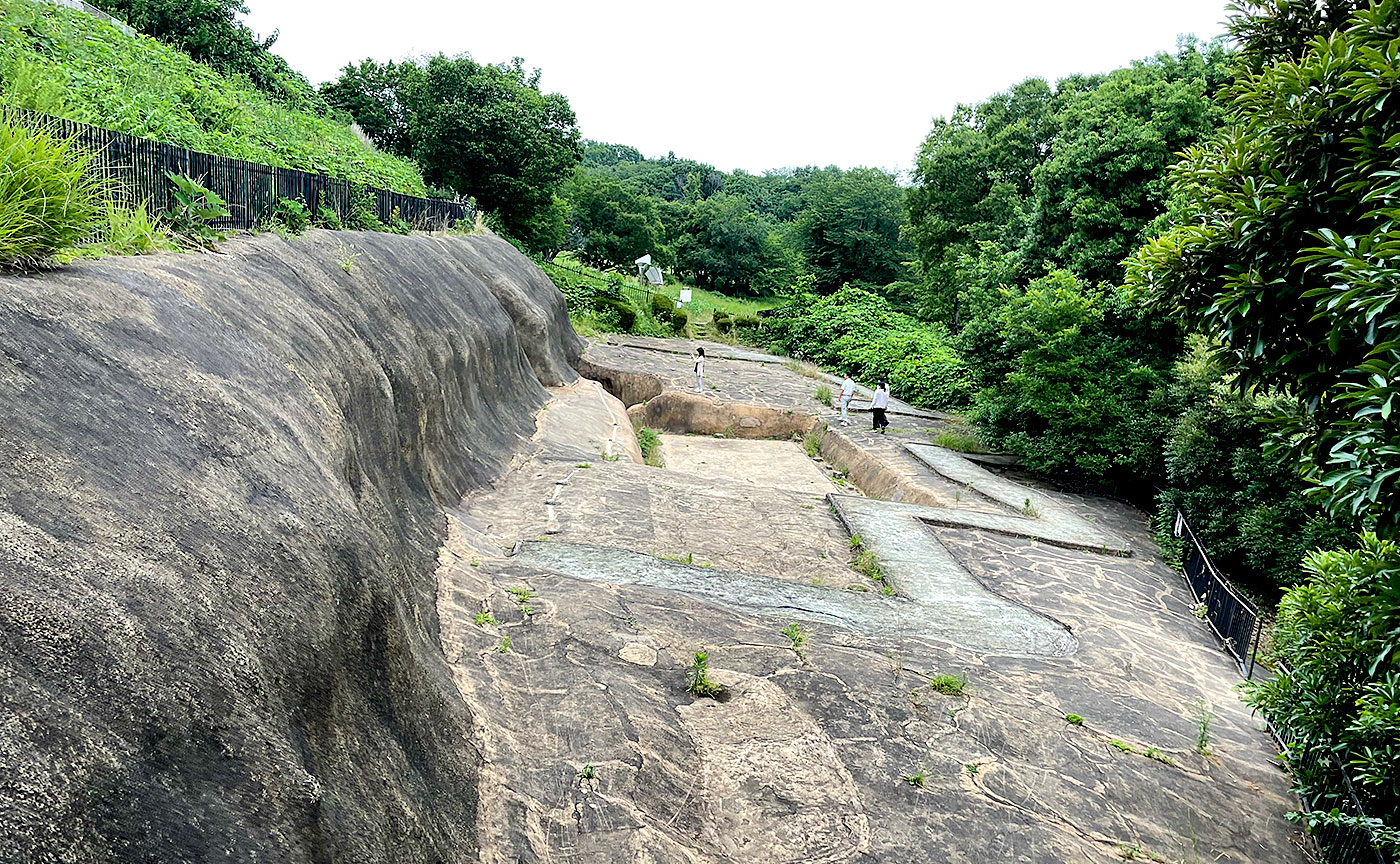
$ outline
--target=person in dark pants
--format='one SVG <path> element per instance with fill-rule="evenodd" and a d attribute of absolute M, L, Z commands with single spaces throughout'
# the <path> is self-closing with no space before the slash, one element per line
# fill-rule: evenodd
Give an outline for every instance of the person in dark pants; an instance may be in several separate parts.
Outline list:
<path fill-rule="evenodd" d="M 872 401 L 872 429 L 884 434 L 889 425 L 887 414 L 889 395 L 889 388 L 887 380 L 881 379 L 874 394 Z"/>

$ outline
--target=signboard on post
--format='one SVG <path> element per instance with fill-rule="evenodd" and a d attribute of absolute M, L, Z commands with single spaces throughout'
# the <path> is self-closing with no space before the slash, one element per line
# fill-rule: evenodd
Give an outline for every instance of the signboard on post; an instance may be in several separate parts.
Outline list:
<path fill-rule="evenodd" d="M 692 298 L 692 290 L 684 287 L 680 292 L 679 302 L 683 304 L 691 302 Z"/>

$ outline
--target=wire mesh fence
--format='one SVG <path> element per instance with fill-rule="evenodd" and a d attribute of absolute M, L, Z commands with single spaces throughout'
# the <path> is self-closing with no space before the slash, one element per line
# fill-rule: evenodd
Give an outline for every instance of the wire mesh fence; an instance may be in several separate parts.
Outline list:
<path fill-rule="evenodd" d="M 1257 608 L 1226 580 L 1213 564 L 1182 513 L 1178 511 L 1174 525 L 1174 535 L 1185 542 L 1182 564 L 1183 574 L 1195 600 L 1204 606 L 1205 618 L 1239 665 L 1242 674 L 1247 678 L 1252 678 L 1255 666 L 1255 653 L 1262 628 L 1262 622 Z"/>
<path fill-rule="evenodd" d="M 468 202 L 416 197 L 309 172 L 271 166 L 201 152 L 30 111 L 8 111 L 7 116 L 30 128 L 44 128 L 94 154 L 93 170 L 99 173 L 115 198 L 131 206 L 143 206 L 155 217 L 175 208 L 174 188 L 167 174 L 188 176 L 224 199 L 230 215 L 215 223 L 215 228 L 235 230 L 255 228 L 264 224 L 272 215 L 278 199 L 299 200 L 314 215 L 323 208 L 333 211 L 342 222 L 354 225 L 362 208 L 386 226 L 396 218 L 419 230 L 442 230 L 460 221 L 473 221 L 477 210 Z"/>

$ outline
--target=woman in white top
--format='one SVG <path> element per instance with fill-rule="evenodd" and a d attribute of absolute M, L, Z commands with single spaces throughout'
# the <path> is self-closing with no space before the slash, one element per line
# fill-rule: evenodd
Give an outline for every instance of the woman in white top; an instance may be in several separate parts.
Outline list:
<path fill-rule="evenodd" d="M 697 347 L 694 359 L 694 370 L 696 383 L 695 392 L 703 392 L 703 381 L 705 353 L 703 347 Z"/>
<path fill-rule="evenodd" d="M 889 397 L 889 388 L 887 380 L 881 379 L 876 389 L 872 400 L 873 430 L 884 434 L 890 424 L 886 417 Z"/>

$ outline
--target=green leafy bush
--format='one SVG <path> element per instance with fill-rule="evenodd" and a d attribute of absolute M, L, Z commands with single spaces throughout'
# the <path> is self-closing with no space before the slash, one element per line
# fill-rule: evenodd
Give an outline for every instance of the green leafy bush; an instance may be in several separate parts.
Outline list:
<path fill-rule="evenodd" d="M 685 309 L 681 308 L 671 310 L 670 324 L 674 332 L 681 333 L 685 330 L 689 323 L 689 314 Z"/>
<path fill-rule="evenodd" d="M 625 300 L 613 297 L 599 296 L 594 299 L 594 309 L 598 312 L 606 315 L 615 320 L 617 328 L 622 332 L 630 333 L 634 330 L 637 320 L 636 310 Z"/>
<path fill-rule="evenodd" d="M 1162 446 L 1174 407 L 1169 392 L 1171 362 L 1179 346 L 1174 329 L 1158 334 L 1116 289 L 1085 287 L 1070 273 L 1059 271 L 1032 283 L 1023 295 L 1012 297 L 999 313 L 1000 349 L 1009 372 L 979 392 L 973 416 L 987 445 L 1019 454 L 1027 468 L 1062 475 L 1122 490 L 1140 492 L 1162 475 Z"/>
<path fill-rule="evenodd" d="M 1280 603 L 1273 633 L 1276 654 L 1285 664 L 1273 678 L 1246 682 L 1248 700 L 1276 723 L 1319 750 L 1338 749 L 1349 763 L 1352 777 L 1372 817 L 1400 814 L 1400 650 L 1400 545 L 1367 532 L 1361 535 L 1357 549 L 1312 552 L 1305 561 L 1310 581 L 1289 591 Z M 1334 789 L 1339 780 L 1323 771 L 1307 771 L 1303 752 L 1290 752 L 1290 763 L 1301 767 L 1295 778 L 1303 791 L 1310 794 Z M 1390 822 L 1391 833 L 1400 838 L 1400 825 Z M 1326 821 L 1326 813 L 1312 815 Z"/>
<path fill-rule="evenodd" d="M 308 226 L 310 221 L 310 214 L 306 206 L 301 202 L 294 199 L 278 198 L 274 206 L 272 217 L 274 224 L 294 235 L 302 233 Z"/>
<path fill-rule="evenodd" d="M 100 188 L 87 172 L 92 157 L 72 142 L 58 137 L 49 131 L 25 128 L 4 113 L 0 113 L 0 266 L 22 266 L 39 262 L 60 249 L 87 240 L 98 224 Z"/>
<path fill-rule="evenodd" d="M 1184 513 L 1215 563 L 1237 583 L 1273 603 L 1281 589 L 1303 579 L 1301 563 L 1308 550 L 1348 545 L 1355 536 L 1349 522 L 1327 516 L 1323 503 L 1306 495 L 1307 485 L 1291 461 L 1269 452 L 1269 420 L 1296 410 L 1296 403 L 1284 394 L 1255 392 L 1244 395 L 1222 371 L 1205 339 L 1194 339 L 1186 357 L 1174 367 L 1174 400 L 1184 408 L 1170 424 L 1165 449 L 1163 492 L 1158 496 L 1156 525 L 1161 536 L 1169 533 L 1177 511 Z"/>
<path fill-rule="evenodd" d="M 974 379 L 971 371 L 954 349 L 942 326 L 925 324 L 894 310 L 888 301 L 868 290 L 847 285 L 828 297 L 802 293 L 772 316 L 773 348 L 840 371 L 850 371 L 858 378 L 872 382 L 887 376 L 893 394 L 906 402 L 931 407 L 953 407 L 965 405 L 972 399 Z"/>
<path fill-rule="evenodd" d="M 650 303 L 651 311 L 654 317 L 658 320 L 664 320 L 669 321 L 673 310 L 675 309 L 675 302 L 669 295 L 658 293 L 652 295 Z"/>
<path fill-rule="evenodd" d="M 327 175 L 422 196 L 426 189 L 415 163 L 365 146 L 346 125 L 312 112 L 295 110 L 256 90 L 246 79 L 224 77 L 175 48 L 144 36 L 128 37 L 110 25 L 79 11 L 30 0 L 0 0 L 0 100 L 10 106 L 36 109 L 81 122 L 218 155 Z"/>
<path fill-rule="evenodd" d="M 170 230 L 187 245 L 212 250 L 216 243 L 226 239 L 226 234 L 213 226 L 217 220 L 230 216 L 226 203 L 220 196 L 190 178 L 167 171 L 167 177 L 173 185 L 173 196 L 176 204 L 166 215 Z"/>

